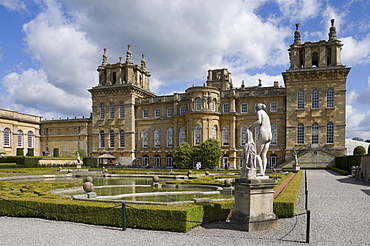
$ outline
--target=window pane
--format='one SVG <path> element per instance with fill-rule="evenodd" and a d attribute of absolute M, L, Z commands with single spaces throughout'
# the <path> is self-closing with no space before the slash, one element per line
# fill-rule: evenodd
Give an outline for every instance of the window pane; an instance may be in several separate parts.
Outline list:
<path fill-rule="evenodd" d="M 159 148 L 160 146 L 160 130 L 158 129 L 157 128 L 154 132 L 154 146 L 155 148 Z"/>
<path fill-rule="evenodd" d="M 202 140 L 201 135 L 201 129 L 200 125 L 196 125 L 195 128 L 195 132 L 194 130 L 195 138 L 194 136 L 195 141 L 195 145 L 199 145 L 201 142 L 201 138 Z"/>
<path fill-rule="evenodd" d="M 319 107 L 319 93 L 318 89 L 314 89 L 312 92 L 312 108 L 314 109 L 318 109 Z"/>
<path fill-rule="evenodd" d="M 331 144 L 334 143 L 334 124 L 331 122 L 330 121 L 327 125 L 327 131 L 326 142 Z"/>
<path fill-rule="evenodd" d="M 227 146 L 228 144 L 229 146 L 229 128 L 228 126 L 224 126 L 222 130 L 222 144 Z"/>
<path fill-rule="evenodd" d="M 277 127 L 276 125 L 272 125 L 271 128 L 272 137 L 271 144 L 272 146 L 276 146 L 277 144 Z"/>
<path fill-rule="evenodd" d="M 334 90 L 333 88 L 329 88 L 327 91 L 327 107 L 329 108 L 333 108 L 334 106 Z"/>
<path fill-rule="evenodd" d="M 186 106 L 180 106 L 180 115 L 184 115 L 186 112 Z"/>
<path fill-rule="evenodd" d="M 142 135 L 143 148 L 148 148 L 148 132 L 147 130 L 143 130 Z"/>
<path fill-rule="evenodd" d="M 125 113 L 124 102 L 121 102 L 120 105 L 120 112 L 119 110 L 120 116 L 119 116 L 121 119 L 125 117 Z"/>
<path fill-rule="evenodd" d="M 180 128 L 179 131 L 179 144 L 185 143 L 185 129 L 184 128 Z"/>
<path fill-rule="evenodd" d="M 173 138 L 172 133 L 173 133 L 172 128 L 168 128 L 170 129 L 167 129 L 167 147 L 173 147 L 173 140 L 172 142 Z"/>
<path fill-rule="evenodd" d="M 315 122 L 312 126 L 312 144 L 318 144 L 319 142 L 319 125 L 316 123 Z"/>
<path fill-rule="evenodd" d="M 101 131 L 100 134 L 100 148 L 104 148 L 105 146 L 105 135 L 104 131 Z"/>
<path fill-rule="evenodd" d="M 301 122 L 299 125 L 298 123 L 297 132 L 297 144 L 304 144 L 304 126 Z"/>
<path fill-rule="evenodd" d="M 278 110 L 278 103 L 276 102 L 271 102 L 270 105 L 270 112 L 277 112 Z"/>
<path fill-rule="evenodd" d="M 226 104 L 223 104 L 223 112 L 226 113 L 230 112 L 230 106 L 227 102 Z"/>
<path fill-rule="evenodd" d="M 114 119 L 114 103 L 110 103 L 109 112 L 109 117 L 110 119 Z"/>
<path fill-rule="evenodd" d="M 202 99 L 198 98 L 196 100 L 196 111 L 201 111 L 201 100 Z"/>
<path fill-rule="evenodd" d="M 18 134 L 17 141 L 18 139 L 17 147 L 19 148 L 23 147 L 23 132 L 20 130 L 18 130 Z"/>
<path fill-rule="evenodd" d="M 102 104 L 101 102 L 100 107 L 100 119 L 105 119 L 105 108 L 103 107 L 105 107 L 103 102 Z"/>
<path fill-rule="evenodd" d="M 300 109 L 304 109 L 304 92 L 303 90 L 299 90 L 297 93 L 297 108 Z"/>
<path fill-rule="evenodd" d="M 121 130 L 120 133 L 120 148 L 124 148 L 125 146 L 125 134 L 123 130 Z"/>
<path fill-rule="evenodd" d="M 248 104 L 244 103 L 242 104 L 241 105 L 241 113 L 247 113 L 248 111 Z"/>
<path fill-rule="evenodd" d="M 173 108 L 167 108 L 167 117 L 172 117 L 173 115 Z"/>
<path fill-rule="evenodd" d="M 29 131 L 28 134 L 27 139 L 28 139 L 27 143 L 28 141 L 28 148 L 33 148 L 33 143 L 34 135 L 32 131 Z"/>

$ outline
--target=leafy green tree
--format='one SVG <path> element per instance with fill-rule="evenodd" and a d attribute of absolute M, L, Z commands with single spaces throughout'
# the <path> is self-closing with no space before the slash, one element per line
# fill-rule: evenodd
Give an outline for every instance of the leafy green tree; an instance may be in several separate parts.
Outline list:
<path fill-rule="evenodd" d="M 189 143 L 185 142 L 176 147 L 175 150 L 174 155 L 175 153 L 175 159 L 177 167 L 178 168 L 192 168 L 193 150 L 190 145 Z"/>
<path fill-rule="evenodd" d="M 358 146 L 354 149 L 353 154 L 356 155 L 361 155 L 366 154 L 366 149 L 362 146 Z"/>
<path fill-rule="evenodd" d="M 210 138 L 200 144 L 198 151 L 198 160 L 202 163 L 202 167 L 205 168 L 212 168 L 218 165 L 220 158 L 222 154 L 220 145 L 218 141 L 216 139 Z"/>

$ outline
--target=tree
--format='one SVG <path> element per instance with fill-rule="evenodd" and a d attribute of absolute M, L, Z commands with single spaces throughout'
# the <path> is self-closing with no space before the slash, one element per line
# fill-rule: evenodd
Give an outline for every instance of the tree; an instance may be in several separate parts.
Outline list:
<path fill-rule="evenodd" d="M 218 165 L 220 158 L 222 154 L 220 145 L 218 141 L 216 139 L 210 138 L 200 144 L 198 151 L 198 160 L 202 163 L 202 167 L 207 168 L 212 168 Z"/>
<path fill-rule="evenodd" d="M 193 151 L 189 143 L 185 142 L 176 147 L 175 150 L 174 155 L 175 153 L 175 158 L 176 164 L 178 168 L 192 168 Z"/>
<path fill-rule="evenodd" d="M 354 155 L 361 155 L 366 154 L 366 149 L 362 146 L 358 146 L 354 149 L 353 154 Z"/>

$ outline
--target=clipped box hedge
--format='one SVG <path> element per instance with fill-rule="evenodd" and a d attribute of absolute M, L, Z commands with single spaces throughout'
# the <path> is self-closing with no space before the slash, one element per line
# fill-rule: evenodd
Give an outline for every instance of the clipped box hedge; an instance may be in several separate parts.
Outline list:
<path fill-rule="evenodd" d="M 299 171 L 295 176 L 278 196 L 274 199 L 273 206 L 273 210 L 276 216 L 279 218 L 293 217 L 295 213 L 296 205 L 299 193 L 301 181 L 303 173 L 302 171 Z"/>
<path fill-rule="evenodd" d="M 31 196 L 27 198 L 11 198 L 4 200 L 0 200 L 1 204 L 1 214 L 6 216 L 27 217 L 36 217 L 57 220 L 118 227 L 122 227 L 122 205 L 115 203 L 91 202 L 56 199 L 42 199 Z M 233 206 L 233 202 L 215 202 L 217 203 L 194 204 L 190 204 L 179 206 L 145 205 L 131 204 L 127 204 L 126 209 L 126 226 L 132 228 L 138 228 L 156 230 L 161 230 L 183 232 L 187 232 L 193 228 L 203 223 L 218 220 L 226 220 L 231 213 Z"/>

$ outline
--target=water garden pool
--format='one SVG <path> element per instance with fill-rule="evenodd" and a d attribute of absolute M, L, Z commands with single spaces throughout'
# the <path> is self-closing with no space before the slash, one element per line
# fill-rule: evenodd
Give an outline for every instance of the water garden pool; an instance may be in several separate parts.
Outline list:
<path fill-rule="evenodd" d="M 68 196 L 74 199 L 81 200 L 115 202 L 141 203 L 173 205 L 187 203 L 193 203 L 197 201 L 233 199 L 232 191 L 225 192 L 222 188 L 217 186 L 203 185 L 169 184 L 165 184 L 165 181 L 183 179 L 188 176 L 177 176 L 165 175 L 159 178 L 161 184 L 160 188 L 153 187 L 153 175 L 122 175 L 92 176 L 95 196 L 87 196 L 82 187 L 87 176 L 71 175 L 72 174 L 63 176 L 59 175 L 47 175 L 37 178 L 22 178 L 10 181 L 16 182 L 63 183 L 78 183 L 82 186 L 63 189 L 55 189 L 48 192 L 62 196 Z"/>

